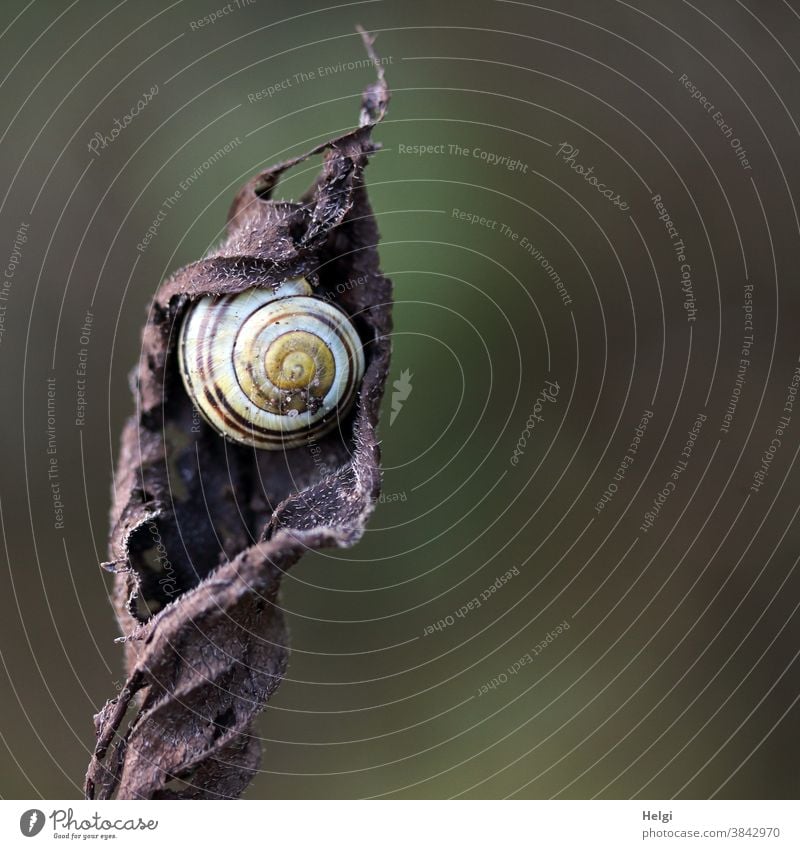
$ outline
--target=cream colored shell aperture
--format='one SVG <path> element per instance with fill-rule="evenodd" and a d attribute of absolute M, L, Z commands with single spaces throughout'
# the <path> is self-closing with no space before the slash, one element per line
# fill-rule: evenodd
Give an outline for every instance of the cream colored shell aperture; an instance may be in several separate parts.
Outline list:
<path fill-rule="evenodd" d="M 348 317 L 338 307 L 313 295 L 307 280 L 300 278 L 282 283 L 278 290 L 255 288 L 233 295 L 204 297 L 191 306 L 183 322 L 178 345 L 180 369 L 187 392 L 211 427 L 238 443 L 274 450 L 296 446 L 333 428 L 352 403 L 364 372 L 364 357 L 360 338 Z"/>

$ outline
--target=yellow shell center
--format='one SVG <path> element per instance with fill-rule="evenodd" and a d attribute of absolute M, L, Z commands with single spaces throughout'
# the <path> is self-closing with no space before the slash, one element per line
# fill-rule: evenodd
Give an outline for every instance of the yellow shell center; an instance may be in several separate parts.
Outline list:
<path fill-rule="evenodd" d="M 265 353 L 265 371 L 270 382 L 276 387 L 282 390 L 307 390 L 313 395 L 321 398 L 330 390 L 335 374 L 335 361 L 331 351 L 321 338 L 307 331 L 290 331 L 275 339 Z"/>

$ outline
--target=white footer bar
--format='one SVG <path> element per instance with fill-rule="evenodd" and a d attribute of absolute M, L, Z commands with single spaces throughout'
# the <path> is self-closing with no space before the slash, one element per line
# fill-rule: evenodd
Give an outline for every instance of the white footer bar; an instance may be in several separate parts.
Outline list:
<path fill-rule="evenodd" d="M 687 846 L 800 847 L 800 804 L 792 801 L 345 801 L 91 802 L 79 801 L 0 801 L 0 847 L 87 843 L 147 847 L 221 847 L 225 849 L 249 847 L 329 849 L 367 847 L 378 849 L 472 849 L 505 849 L 509 847 L 570 847 Z"/>

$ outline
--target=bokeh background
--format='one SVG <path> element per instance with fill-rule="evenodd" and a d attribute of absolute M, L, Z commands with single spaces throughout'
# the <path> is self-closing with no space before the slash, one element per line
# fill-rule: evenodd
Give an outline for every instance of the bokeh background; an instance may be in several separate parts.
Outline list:
<path fill-rule="evenodd" d="M 382 234 L 381 257 L 396 293 L 392 383 L 407 371 L 411 389 L 390 426 L 391 384 L 382 425 L 386 494 L 363 541 L 350 551 L 308 554 L 283 583 L 293 651 L 287 678 L 258 723 L 265 757 L 247 797 L 796 797 L 800 789 L 798 495 L 799 405 L 786 404 L 800 354 L 798 248 L 800 6 L 793 0 L 555 0 L 549 3 L 365 0 L 328 6 L 301 2 L 72 2 L 3 0 L 0 29 L 3 112 L 0 167 L 2 522 L 0 793 L 5 797 L 78 797 L 93 741 L 92 715 L 121 686 L 122 656 L 103 571 L 110 485 L 121 425 L 133 406 L 128 383 L 149 298 L 168 272 L 203 255 L 218 239 L 233 192 L 252 173 L 353 126 L 362 88 L 371 78 L 354 25 L 374 30 L 394 97 L 366 177 Z M 689 441 L 691 455 L 651 526 L 645 520 Z M 646 411 L 653 412 L 632 464 L 618 471 Z M 654 199 L 658 194 L 685 247 L 683 263 Z M 278 192 L 295 197 L 312 177 L 315 162 Z M 577 163 L 620 196 L 615 205 L 573 167 Z M 189 183 L 142 245 L 167 198 Z M 555 400 L 536 403 L 547 381 L 559 384 Z M 123 119 L 154 86 L 158 90 L 129 122 Z M 766 451 L 771 451 L 761 487 L 752 488 Z M 597 509 L 610 483 L 618 489 Z"/>

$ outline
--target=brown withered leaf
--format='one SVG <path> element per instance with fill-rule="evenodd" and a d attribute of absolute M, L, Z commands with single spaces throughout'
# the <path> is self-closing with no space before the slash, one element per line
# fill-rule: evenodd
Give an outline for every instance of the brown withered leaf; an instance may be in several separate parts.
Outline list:
<path fill-rule="evenodd" d="M 360 127 L 301 156 L 268 169 L 250 181 L 237 194 L 229 215 L 226 239 L 210 256 L 178 271 L 158 288 L 143 334 L 142 356 L 133 379 L 137 411 L 124 428 L 116 477 L 107 568 L 115 572 L 114 604 L 124 637 L 128 678 L 122 690 L 95 717 L 97 744 L 86 778 L 87 798 L 223 798 L 240 796 L 258 767 L 261 747 L 250 726 L 280 682 L 287 666 L 287 632 L 277 599 L 282 576 L 308 549 L 350 545 L 359 539 L 379 493 L 380 477 L 376 424 L 390 357 L 391 285 L 378 269 L 378 233 L 361 174 L 369 154 L 376 150 L 370 131 L 385 113 L 389 95 L 370 37 L 361 32 L 378 77 L 363 93 Z M 350 315 L 364 343 L 366 370 L 355 406 L 341 428 L 308 444 L 281 452 L 260 451 L 225 441 L 199 418 L 181 383 L 174 342 L 188 304 L 200 297 L 280 284 L 284 279 L 304 275 L 311 281 L 318 295 L 333 300 Z M 324 157 L 321 173 L 298 202 L 271 200 L 279 176 L 318 152 Z"/>

